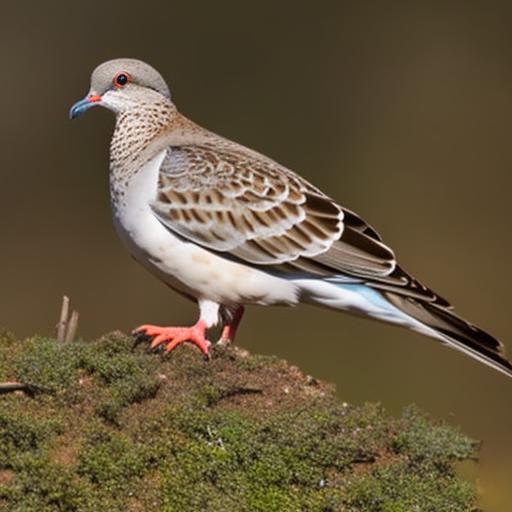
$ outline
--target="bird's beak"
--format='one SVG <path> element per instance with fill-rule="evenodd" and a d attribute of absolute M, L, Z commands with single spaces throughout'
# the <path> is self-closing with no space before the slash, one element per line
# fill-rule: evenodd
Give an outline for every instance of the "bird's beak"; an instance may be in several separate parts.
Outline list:
<path fill-rule="evenodd" d="M 69 114 L 70 119 L 74 119 L 92 107 L 99 104 L 101 101 L 102 97 L 98 95 L 90 95 L 75 103 L 71 108 Z"/>

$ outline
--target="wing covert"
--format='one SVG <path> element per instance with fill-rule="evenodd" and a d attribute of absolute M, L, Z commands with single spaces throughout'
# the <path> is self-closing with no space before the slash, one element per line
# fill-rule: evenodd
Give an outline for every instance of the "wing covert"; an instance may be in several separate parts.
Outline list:
<path fill-rule="evenodd" d="M 280 266 L 306 259 L 327 269 L 333 274 L 343 272 L 365 277 L 387 275 L 393 270 L 395 263 L 393 252 L 383 244 L 375 231 L 349 210 L 345 210 L 322 192 L 297 175 L 268 158 L 233 143 L 214 147 L 205 143 L 200 145 L 186 145 L 169 148 L 160 169 L 157 197 L 152 207 L 159 220 L 169 229 L 184 238 L 211 250 L 224 253 L 254 265 Z M 295 265 L 299 271 L 302 265 Z"/>

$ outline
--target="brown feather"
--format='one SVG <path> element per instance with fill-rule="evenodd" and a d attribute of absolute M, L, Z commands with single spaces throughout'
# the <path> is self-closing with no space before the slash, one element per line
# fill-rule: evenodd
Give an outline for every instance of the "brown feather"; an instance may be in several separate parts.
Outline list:
<path fill-rule="evenodd" d="M 250 264 L 268 266 L 270 270 L 286 262 L 296 272 L 304 272 L 304 268 L 315 268 L 323 274 L 331 270 L 333 276 L 342 273 L 348 273 L 363 278 L 384 276 L 392 272 L 395 265 L 393 252 L 381 243 L 367 224 L 297 175 L 264 156 L 225 140 L 225 145 L 206 143 L 171 147 L 161 165 L 158 197 L 153 206 L 156 215 L 167 227 L 183 237 L 220 253 L 225 252 Z M 306 258 L 313 260 L 309 265 L 304 262 Z M 169 213 L 169 204 L 175 212 Z"/>

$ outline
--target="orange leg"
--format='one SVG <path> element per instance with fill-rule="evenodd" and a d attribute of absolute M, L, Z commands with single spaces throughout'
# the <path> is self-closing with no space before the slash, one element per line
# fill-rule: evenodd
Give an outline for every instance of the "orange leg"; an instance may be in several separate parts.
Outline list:
<path fill-rule="evenodd" d="M 228 344 L 234 341 L 235 336 L 244 312 L 244 307 L 240 305 L 235 311 L 231 320 L 225 324 L 222 330 L 221 336 L 217 343 L 221 344 Z"/>
<path fill-rule="evenodd" d="M 190 342 L 194 344 L 207 356 L 210 343 L 205 337 L 206 329 L 206 324 L 203 320 L 199 320 L 196 324 L 190 327 L 163 327 L 152 325 L 141 325 L 133 331 L 133 335 L 143 335 L 153 338 L 149 347 L 155 348 L 161 345 L 165 346 L 165 352 L 169 353 L 180 344 L 186 342 Z"/>

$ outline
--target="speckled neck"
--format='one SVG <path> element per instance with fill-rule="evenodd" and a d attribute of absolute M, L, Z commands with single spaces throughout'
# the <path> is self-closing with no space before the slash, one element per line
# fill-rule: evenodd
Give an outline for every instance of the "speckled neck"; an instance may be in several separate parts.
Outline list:
<path fill-rule="evenodd" d="M 132 179 L 145 164 L 158 153 L 160 148 L 153 142 L 162 134 L 167 131 L 172 124 L 174 119 L 179 115 L 174 105 L 170 102 L 163 102 L 159 103 L 141 103 L 135 107 L 117 115 L 115 128 L 110 147 L 110 184 L 111 202 L 115 212 L 125 194 Z"/>
<path fill-rule="evenodd" d="M 121 113 L 117 116 L 115 128 L 110 147 L 110 168 L 112 177 L 125 179 L 136 173 L 141 166 L 155 155 L 151 143 L 162 133 L 168 129 L 178 114 L 174 105 L 168 102 L 146 104 L 142 103 L 135 107 Z"/>

